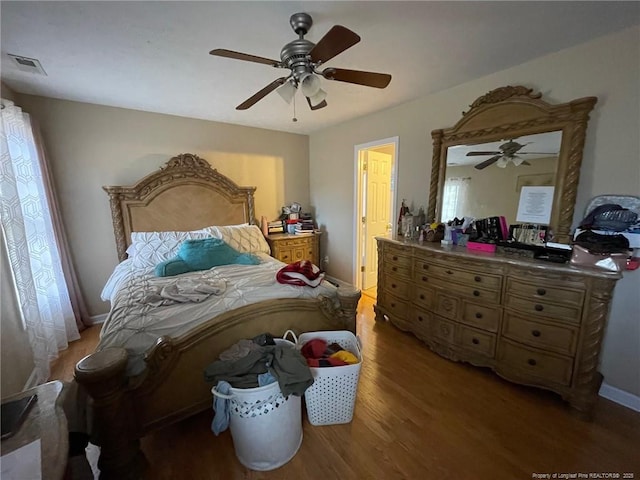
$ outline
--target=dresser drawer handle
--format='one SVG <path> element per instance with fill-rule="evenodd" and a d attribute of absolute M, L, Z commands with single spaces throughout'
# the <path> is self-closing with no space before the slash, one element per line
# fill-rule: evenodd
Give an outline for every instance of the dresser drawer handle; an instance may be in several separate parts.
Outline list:
<path fill-rule="evenodd" d="M 539 312 L 543 311 L 544 309 L 543 305 L 538 304 L 537 303 L 534 307 L 535 310 Z"/>
<path fill-rule="evenodd" d="M 397 285 L 395 284 L 391 284 L 391 287 L 395 289 L 396 287 L 397 289 Z"/>
<path fill-rule="evenodd" d="M 539 330 L 532 330 L 531 333 L 534 337 L 540 337 L 541 333 Z"/>
<path fill-rule="evenodd" d="M 423 264 L 423 268 L 424 270 L 428 270 L 429 269 L 429 265 L 425 264 Z"/>
<path fill-rule="evenodd" d="M 418 321 L 422 322 L 424 320 L 422 316 L 418 316 Z"/>
<path fill-rule="evenodd" d="M 479 276 L 475 276 L 474 279 L 477 282 L 481 282 L 482 280 L 483 279 Z"/>
<path fill-rule="evenodd" d="M 537 294 L 541 296 L 544 296 L 546 294 L 546 290 L 542 288 L 538 288 L 537 290 Z"/>
<path fill-rule="evenodd" d="M 395 267 L 392 267 L 392 271 L 396 272 L 397 271 L 397 267 L 393 266 Z"/>
<path fill-rule="evenodd" d="M 395 262 L 396 260 L 397 262 L 398 258 L 397 256 L 393 256 L 392 258 Z"/>
<path fill-rule="evenodd" d="M 480 295 L 480 291 L 476 290 L 474 290 L 473 293 L 474 296 L 479 297 Z"/>
<path fill-rule="evenodd" d="M 422 301 L 423 300 L 425 299 L 425 295 L 424 294 L 420 294 L 419 297 Z"/>
<path fill-rule="evenodd" d="M 528 359 L 527 362 L 530 366 L 535 366 L 537 363 L 535 359 Z"/>
<path fill-rule="evenodd" d="M 475 315 L 475 318 L 479 319 L 483 318 L 483 314 L 479 312 L 478 311 Z"/>
<path fill-rule="evenodd" d="M 474 337 L 473 339 L 472 337 L 472 343 L 477 345 L 478 344 L 480 343 L 479 339 L 478 339 Z"/>
<path fill-rule="evenodd" d="M 447 270 L 446 273 L 450 275 L 454 273 L 453 271 L 449 270 Z"/>
<path fill-rule="evenodd" d="M 392 308 L 395 308 L 396 306 L 396 304 L 394 303 L 392 303 L 390 304 Z"/>
<path fill-rule="evenodd" d="M 423 275 L 422 280 L 423 282 L 427 282 L 428 281 L 428 277 L 424 276 Z"/>

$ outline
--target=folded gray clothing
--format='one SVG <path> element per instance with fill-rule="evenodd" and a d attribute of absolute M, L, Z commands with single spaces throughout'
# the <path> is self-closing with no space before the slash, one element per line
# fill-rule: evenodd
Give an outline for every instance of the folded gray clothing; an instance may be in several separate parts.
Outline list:
<path fill-rule="evenodd" d="M 281 391 L 284 396 L 291 394 L 302 396 L 306 390 L 313 382 L 313 377 L 305 359 L 298 350 L 286 345 L 277 345 L 273 346 L 264 346 L 250 352 L 244 357 L 233 360 L 219 360 L 212 363 L 204 369 L 204 376 L 206 381 L 216 383 L 220 381 L 225 381 L 229 383 L 235 388 L 253 388 L 258 387 L 258 375 L 268 372 L 277 378 Z"/>

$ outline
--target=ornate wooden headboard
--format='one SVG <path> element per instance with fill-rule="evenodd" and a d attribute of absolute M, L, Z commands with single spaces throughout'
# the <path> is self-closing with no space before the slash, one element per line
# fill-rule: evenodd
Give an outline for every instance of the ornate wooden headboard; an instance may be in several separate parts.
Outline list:
<path fill-rule="evenodd" d="M 164 167 L 146 176 L 131 186 L 103 186 L 109 196 L 115 237 L 119 261 L 127 259 L 126 250 L 131 241 L 131 231 L 189 231 L 212 225 L 228 225 L 244 223 L 255 223 L 254 200 L 255 187 L 240 187 L 231 180 L 211 167 L 209 163 L 196 155 L 185 153 L 171 158 Z"/>

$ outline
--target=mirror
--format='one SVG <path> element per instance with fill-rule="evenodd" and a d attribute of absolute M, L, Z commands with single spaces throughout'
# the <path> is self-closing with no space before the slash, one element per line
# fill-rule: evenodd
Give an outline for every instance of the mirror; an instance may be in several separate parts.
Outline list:
<path fill-rule="evenodd" d="M 555 242 L 569 242 L 588 117 L 597 100 L 594 96 L 582 98 L 566 104 L 552 105 L 541 99 L 541 94 L 522 86 L 508 86 L 494 90 L 476 100 L 453 128 L 432 131 L 433 157 L 429 203 L 427 214 L 430 220 L 445 222 L 455 217 L 470 216 L 476 218 L 504 215 L 508 224 L 514 224 L 522 187 L 535 186 L 553 186 L 553 198 L 549 226 Z"/>

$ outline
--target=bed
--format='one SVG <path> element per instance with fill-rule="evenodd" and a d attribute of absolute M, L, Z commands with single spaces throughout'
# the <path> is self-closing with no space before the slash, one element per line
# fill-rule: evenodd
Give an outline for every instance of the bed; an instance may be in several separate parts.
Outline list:
<path fill-rule="evenodd" d="M 356 311 L 361 292 L 350 285 L 323 281 L 320 288 L 286 285 L 280 293 L 265 293 L 250 282 L 251 290 L 238 295 L 243 301 L 224 302 L 214 295 L 215 300 L 204 300 L 197 311 L 193 305 L 175 318 L 190 319 L 173 330 L 165 328 L 164 320 L 143 320 L 146 314 L 134 307 L 129 313 L 133 321 L 144 321 L 125 334 L 112 334 L 114 324 L 123 322 L 114 310 L 122 310 L 122 290 L 135 291 L 136 282 L 143 281 L 147 285 L 156 281 L 149 271 L 143 280 L 133 278 L 125 264 L 136 259 L 139 252 L 132 242 L 133 232 L 200 232 L 212 227 L 223 233 L 237 227 L 244 231 L 255 222 L 253 187 L 240 187 L 213 168 L 204 160 L 193 154 L 181 154 L 169 160 L 166 165 L 131 186 L 114 186 L 104 187 L 109 196 L 118 257 L 121 263 L 108 283 L 110 290 L 102 293 L 114 303 L 105 324 L 98 349 L 77 363 L 74 377 L 91 398 L 91 436 L 101 447 L 99 465 L 103 478 L 129 478 L 138 476 L 146 464 L 138 440 L 150 432 L 212 407 L 211 386 L 204 381 L 203 371 L 221 352 L 241 339 L 252 338 L 264 332 L 281 335 L 289 328 L 296 333 L 320 330 L 355 330 Z M 210 269 L 224 278 L 227 293 L 235 288 L 234 278 L 249 278 L 247 265 L 232 265 Z M 261 279 L 268 279 L 283 264 L 261 252 L 254 252 L 260 259 Z M 220 309 L 210 309 L 207 302 L 219 305 Z M 130 295 L 126 301 L 133 305 Z"/>

